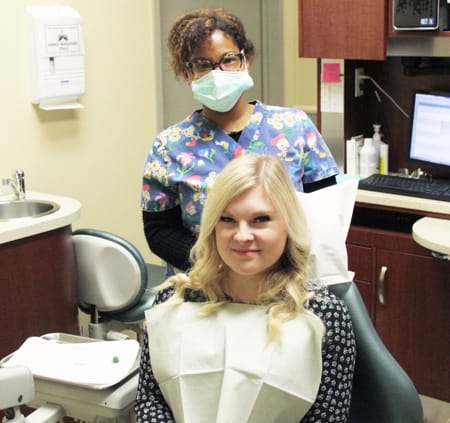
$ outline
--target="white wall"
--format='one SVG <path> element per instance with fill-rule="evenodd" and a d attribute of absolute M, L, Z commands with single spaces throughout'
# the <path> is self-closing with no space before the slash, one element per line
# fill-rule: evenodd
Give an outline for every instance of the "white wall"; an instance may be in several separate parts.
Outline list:
<path fill-rule="evenodd" d="M 156 0 L 65 0 L 58 3 L 70 5 L 80 13 L 83 19 L 86 56 L 86 93 L 81 101 L 86 109 L 73 111 L 42 111 L 30 103 L 28 79 L 29 75 L 25 12 L 26 5 L 57 4 L 52 0 L 0 0 L 0 50 L 1 54 L 0 101 L 0 178 L 10 176 L 14 169 L 21 168 L 25 171 L 27 189 L 75 198 L 83 204 L 81 218 L 73 224 L 73 228 L 92 227 L 109 230 L 123 236 L 136 244 L 148 260 L 155 261 L 146 244 L 142 228 L 139 204 L 141 171 L 146 152 L 155 134 L 160 129 L 160 86 L 158 78 L 160 53 L 158 42 L 159 22 L 153 20 Z M 283 34 L 286 39 L 285 74 L 286 98 L 286 105 L 315 105 L 315 92 L 310 93 L 315 67 L 297 58 L 297 0 L 284 0 L 286 9 Z M 0 196 L 8 192 L 0 185 Z"/>

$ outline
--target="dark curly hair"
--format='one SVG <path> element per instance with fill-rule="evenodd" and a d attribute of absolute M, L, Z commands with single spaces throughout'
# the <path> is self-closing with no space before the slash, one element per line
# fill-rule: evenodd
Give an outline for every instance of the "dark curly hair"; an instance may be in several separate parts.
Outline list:
<path fill-rule="evenodd" d="M 222 8 L 209 9 L 205 8 L 198 8 L 190 11 L 176 18 L 170 30 L 167 44 L 168 46 L 170 64 L 177 78 L 185 78 L 187 68 L 186 65 L 203 42 L 216 30 L 221 30 L 233 39 L 240 50 L 244 49 L 246 55 L 251 59 L 254 55 L 254 44 L 247 38 L 245 29 L 240 19 Z"/>

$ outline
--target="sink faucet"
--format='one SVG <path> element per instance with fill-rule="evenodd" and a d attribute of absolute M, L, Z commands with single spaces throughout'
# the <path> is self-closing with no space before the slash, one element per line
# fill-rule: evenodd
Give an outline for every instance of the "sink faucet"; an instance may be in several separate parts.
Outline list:
<path fill-rule="evenodd" d="M 15 171 L 14 175 L 14 179 L 10 178 L 6 178 L 2 179 L 2 185 L 8 186 L 9 184 L 13 190 L 16 197 L 16 199 L 21 200 L 25 199 L 25 182 L 24 171 L 20 169 L 19 169 Z"/>

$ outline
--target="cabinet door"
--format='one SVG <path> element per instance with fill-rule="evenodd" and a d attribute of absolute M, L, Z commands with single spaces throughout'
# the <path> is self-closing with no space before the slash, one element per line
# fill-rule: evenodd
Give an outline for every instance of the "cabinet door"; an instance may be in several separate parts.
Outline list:
<path fill-rule="evenodd" d="M 70 225 L 58 229 L 6 243 L 0 245 L 0 359 L 17 349 L 29 336 L 40 336 L 44 334 L 54 332 L 79 333 L 76 289 L 75 284 L 74 253 L 72 241 L 72 231 Z"/>
<path fill-rule="evenodd" d="M 356 59 L 382 60 L 386 59 L 386 0 L 363 1 L 359 0 L 299 0 L 299 56 L 304 57 L 310 57 Z"/>
<path fill-rule="evenodd" d="M 412 379 L 419 393 L 450 402 L 450 386 L 448 378 L 448 366 L 450 354 L 450 261 L 441 260 L 431 257 L 379 249 L 377 256 L 377 269 L 379 273 L 385 265 L 384 286 L 384 305 L 377 298 L 376 313 L 376 328 L 387 347 Z"/>
<path fill-rule="evenodd" d="M 347 243 L 348 259 L 348 268 L 355 273 L 354 280 L 368 311 L 373 322 L 374 318 L 373 283 L 373 277 L 372 273 L 375 265 L 376 250 L 371 247 Z"/>

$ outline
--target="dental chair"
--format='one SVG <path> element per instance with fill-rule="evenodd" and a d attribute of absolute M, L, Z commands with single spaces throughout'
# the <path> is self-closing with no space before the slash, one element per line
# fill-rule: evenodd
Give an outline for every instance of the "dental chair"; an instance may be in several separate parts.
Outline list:
<path fill-rule="evenodd" d="M 138 340 L 141 341 L 143 333 L 144 312 L 152 305 L 155 295 L 150 289 L 164 281 L 165 268 L 159 265 L 147 264 L 137 248 L 129 242 L 117 235 L 102 230 L 90 229 L 80 229 L 73 232 L 73 239 L 75 252 L 76 274 L 76 282 L 79 308 L 90 316 L 89 326 L 89 337 L 100 339 L 122 339 L 127 336 L 124 331 L 129 330 L 134 331 Z"/>
<path fill-rule="evenodd" d="M 164 281 L 165 267 L 146 263 L 139 251 L 128 241 L 114 234 L 105 231 L 92 229 L 81 229 L 73 232 L 76 281 L 79 309 L 90 315 L 89 330 L 89 337 L 60 333 L 53 333 L 40 336 L 41 340 L 51 343 L 71 345 L 104 341 L 125 341 L 140 342 L 144 332 L 145 310 L 152 306 L 155 295 L 150 289 Z M 133 408 L 138 380 L 139 356 L 133 365 L 120 381 L 111 385 L 94 385 L 86 383 L 76 383 L 52 377 L 38 377 L 34 374 L 34 386 L 27 388 L 29 393 L 34 388 L 34 397 L 27 398 L 24 394 L 17 404 L 8 397 L 4 401 L 0 401 L 0 406 L 7 403 L 8 408 L 14 407 L 12 423 L 54 423 L 62 420 L 63 415 L 85 422 L 102 422 L 106 420 L 120 422 L 135 422 Z M 0 382 L 14 378 L 26 390 L 26 384 L 22 380 L 29 380 L 27 368 L 10 367 L 9 369 L 0 369 Z M 36 409 L 25 421 L 17 407 L 25 404 Z M 0 367 L 8 365 L 8 361 L 13 360 L 14 353 L 0 361 Z M 105 360 L 110 364 L 114 348 L 110 347 Z M 136 341 L 123 331 L 133 331 L 136 335 Z"/>
<path fill-rule="evenodd" d="M 354 275 L 348 268 L 346 241 L 351 221 L 358 188 L 358 180 L 343 177 L 338 184 L 323 188 L 311 193 L 298 193 L 299 200 L 307 219 L 311 237 L 311 268 L 317 282 L 327 285 L 329 290 L 339 297 L 348 307 L 351 317 L 356 340 L 356 364 L 353 383 L 351 406 L 348 423 L 423 423 L 424 419 L 421 401 L 415 388 L 409 377 L 386 348 L 375 329 L 356 285 L 353 281 Z"/>
<path fill-rule="evenodd" d="M 332 284 L 328 288 L 347 305 L 352 319 L 356 339 L 357 359 L 354 377 L 350 415 L 347 423 L 424 423 L 422 406 L 416 390 L 410 379 L 385 347 L 374 329 L 358 290 L 354 282 Z M 48 416 L 42 419 L 41 414 L 36 415 L 36 420 L 28 419 L 29 423 L 53 423 L 66 414 L 86 421 L 94 421 L 96 417 L 109 418 L 125 422 L 124 410 L 130 409 L 135 397 L 138 376 L 137 372 L 118 386 L 107 390 L 94 390 L 90 392 L 76 386 L 63 386 L 44 380 L 36 380 L 37 401 L 33 405 L 44 409 Z M 13 407 L 20 405 L 15 403 L 16 396 L 9 401 L 0 401 L 0 408 Z M 68 390 L 67 395 L 72 401 L 64 400 L 63 409 L 57 405 L 61 403 L 62 389 Z M 80 396 L 87 397 L 89 402 L 79 403 Z M 5 369 L 0 369 L 0 382 L 5 376 Z M 28 401 L 22 390 L 20 398 L 24 397 L 24 403 Z"/>
<path fill-rule="evenodd" d="M 163 266 L 150 266 L 150 282 L 148 282 L 149 270 L 138 251 L 128 242 L 117 236 L 103 231 L 83 229 L 73 233 L 76 254 L 77 280 L 79 287 L 80 308 L 91 315 L 90 331 L 94 337 L 103 339 L 116 338 L 112 330 L 127 328 L 135 329 L 142 323 L 144 311 L 153 301 L 152 294 L 147 288 L 163 281 L 165 270 Z M 353 386 L 349 423 L 424 423 L 423 410 L 418 394 L 411 380 L 388 351 L 377 334 L 354 282 L 332 284 L 328 288 L 346 303 L 351 315 L 356 339 L 357 358 Z M 130 410 L 135 398 L 138 374 L 134 372 L 123 383 L 105 390 L 89 390 L 73 385 L 62 386 L 42 379 L 36 380 L 36 398 L 33 404 L 36 407 L 63 402 L 64 414 L 86 421 L 93 421 L 100 417 L 123 420 L 124 410 Z M 117 297 L 122 298 L 121 290 L 135 292 L 124 296 L 128 300 L 118 301 Z M 68 393 L 62 401 L 62 388 Z"/>
<path fill-rule="evenodd" d="M 348 307 L 352 320 L 356 341 L 356 365 L 353 382 L 351 408 L 348 423 L 424 423 L 424 418 L 422 405 L 417 391 L 409 377 L 386 348 L 376 332 L 356 285 L 354 282 L 330 285 L 329 290 L 339 297 Z"/>

